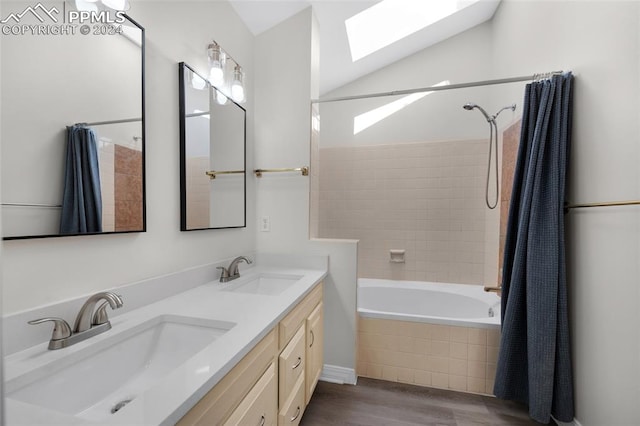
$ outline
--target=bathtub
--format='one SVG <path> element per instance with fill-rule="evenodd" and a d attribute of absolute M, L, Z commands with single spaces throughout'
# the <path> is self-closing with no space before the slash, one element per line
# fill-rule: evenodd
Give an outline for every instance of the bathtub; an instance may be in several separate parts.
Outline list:
<path fill-rule="evenodd" d="M 357 303 L 359 316 L 363 317 L 458 326 L 490 328 L 500 328 L 500 298 L 494 293 L 484 292 L 483 287 L 479 285 L 453 284 L 443 283 L 408 281 L 397 281 L 378 279 L 359 278 L 358 282 Z"/>
<path fill-rule="evenodd" d="M 496 294 L 484 292 L 482 286 L 470 285 L 372 279 L 359 279 L 357 297 L 358 319 L 357 358 L 357 376 L 486 395 L 492 395 L 500 340 L 500 299 Z"/>

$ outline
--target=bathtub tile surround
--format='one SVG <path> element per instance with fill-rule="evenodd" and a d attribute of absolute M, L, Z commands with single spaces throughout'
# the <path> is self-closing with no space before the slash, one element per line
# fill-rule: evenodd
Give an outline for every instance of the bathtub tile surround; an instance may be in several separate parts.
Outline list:
<path fill-rule="evenodd" d="M 502 144 L 502 155 L 501 176 L 502 182 L 501 186 L 500 205 L 500 222 L 499 241 L 498 264 L 498 277 L 496 285 L 500 285 L 502 281 L 502 275 L 504 246 L 506 239 L 506 234 L 508 218 L 508 214 L 511 198 L 515 168 L 517 158 L 521 129 L 521 120 L 519 120 L 503 131 Z"/>
<path fill-rule="evenodd" d="M 358 353 L 357 372 L 359 376 L 431 387 L 488 395 L 492 394 L 500 335 L 499 329 L 486 329 L 359 317 L 358 322 Z"/>
<path fill-rule="evenodd" d="M 478 284 L 483 282 L 485 263 L 484 249 L 485 223 L 484 184 L 488 146 L 486 140 L 461 140 L 424 142 L 390 145 L 320 148 L 318 237 L 360 239 L 358 265 L 360 277 L 380 278 Z M 405 264 L 390 262 L 391 249 L 406 250 Z"/>
<path fill-rule="evenodd" d="M 479 394 L 492 394 L 500 336 L 499 326 L 500 312 L 500 300 L 495 294 L 483 292 L 479 286 L 418 282 L 394 282 L 390 280 L 358 279 L 358 293 L 357 375 L 365 377 Z"/>

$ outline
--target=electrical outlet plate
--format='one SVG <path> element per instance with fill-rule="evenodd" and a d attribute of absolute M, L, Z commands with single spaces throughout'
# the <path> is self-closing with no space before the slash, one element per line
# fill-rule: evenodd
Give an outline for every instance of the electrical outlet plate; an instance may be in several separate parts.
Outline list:
<path fill-rule="evenodd" d="M 261 218 L 260 225 L 260 230 L 263 232 L 270 232 L 271 225 L 270 222 L 270 217 L 268 216 L 264 216 Z"/>

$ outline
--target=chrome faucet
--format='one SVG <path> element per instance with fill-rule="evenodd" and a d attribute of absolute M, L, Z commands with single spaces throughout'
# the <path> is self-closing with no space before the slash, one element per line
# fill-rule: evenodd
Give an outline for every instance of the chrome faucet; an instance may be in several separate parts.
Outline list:
<path fill-rule="evenodd" d="M 74 333 L 80 333 L 88 330 L 95 326 L 109 323 L 106 311 L 107 303 L 113 309 L 121 308 L 123 305 L 122 299 L 117 294 L 110 292 L 100 292 L 92 296 L 86 301 L 77 315 L 74 327 Z M 105 301 L 94 311 L 97 302 L 104 299 Z"/>
<path fill-rule="evenodd" d="M 74 327 L 72 331 L 68 323 L 62 318 L 48 317 L 27 322 L 32 325 L 39 324 L 46 322 L 54 322 L 54 327 L 48 348 L 52 350 L 64 348 L 87 339 L 110 329 L 111 325 L 108 319 L 106 309 L 109 305 L 113 310 L 124 306 L 121 297 L 111 292 L 101 292 L 93 295 L 86 301 L 80 310 L 76 318 Z M 95 307 L 100 300 L 106 300 L 96 308 Z"/>
<path fill-rule="evenodd" d="M 252 264 L 252 260 L 244 256 L 240 256 L 232 260 L 228 268 L 222 267 L 216 267 L 221 270 L 220 282 L 227 282 L 239 278 L 240 276 L 238 265 L 242 260 L 248 264 Z"/>

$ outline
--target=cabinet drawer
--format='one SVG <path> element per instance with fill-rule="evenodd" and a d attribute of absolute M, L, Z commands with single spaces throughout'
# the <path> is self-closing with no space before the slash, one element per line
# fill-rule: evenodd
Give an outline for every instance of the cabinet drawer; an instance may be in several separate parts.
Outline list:
<path fill-rule="evenodd" d="M 243 426 L 268 426 L 277 424 L 277 382 L 275 365 L 273 362 L 263 375 L 224 424 L 228 426 L 242 425 Z"/>
<path fill-rule="evenodd" d="M 298 380 L 294 387 L 293 392 L 287 400 L 285 404 L 281 409 L 278 418 L 278 426 L 296 426 L 300 423 L 305 407 L 305 389 L 303 375 Z"/>
<path fill-rule="evenodd" d="M 323 294 L 323 284 L 319 283 L 279 324 L 279 348 L 282 350 L 294 335 L 317 304 L 322 300 Z"/>
<path fill-rule="evenodd" d="M 283 406 L 296 385 L 299 378 L 302 377 L 304 381 L 305 363 L 306 365 L 305 354 L 305 328 L 303 324 L 298 330 L 287 346 L 282 352 L 279 357 L 279 407 Z"/>

